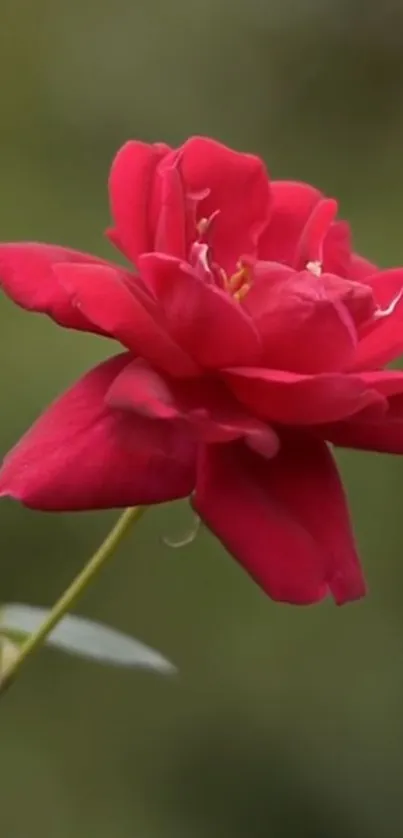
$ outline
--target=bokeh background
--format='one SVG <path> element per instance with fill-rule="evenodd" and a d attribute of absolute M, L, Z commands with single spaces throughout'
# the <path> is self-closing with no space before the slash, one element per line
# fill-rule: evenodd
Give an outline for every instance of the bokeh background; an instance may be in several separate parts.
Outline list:
<path fill-rule="evenodd" d="M 181 673 L 173 681 L 145 673 L 111 670 L 46 651 L 38 655 L 0 705 L 0 833 L 3 838 L 356 838 L 395 838 L 403 833 L 402 789 L 403 775 L 403 463 L 393 458 L 342 453 L 341 460 L 370 587 L 368 599 L 340 610 L 329 603 L 302 610 L 271 604 L 207 533 L 185 550 L 174 552 L 161 544 L 162 535 L 179 535 L 190 521 L 186 506 L 151 511 L 82 603 L 81 612 L 116 626 L 157 647 L 177 663 Z M 112 257 L 112 250 L 101 234 L 109 221 L 105 178 L 117 146 L 130 137 L 179 143 L 192 133 L 209 134 L 240 149 L 259 152 L 274 176 L 309 180 L 340 200 L 342 215 L 352 220 L 357 248 L 385 266 L 403 263 L 403 4 L 401 0 L 153 0 L 0 0 L 0 212 L 1 238 L 53 241 Z M 109 352 L 101 340 L 59 330 L 46 320 L 27 314 L 0 300 L 1 388 L 0 448 L 4 453 L 49 401 L 78 375 Z M 31 513 L 3 500 L 0 509 L 0 600 L 50 605 L 113 523 L 114 514 L 53 516 Z"/>

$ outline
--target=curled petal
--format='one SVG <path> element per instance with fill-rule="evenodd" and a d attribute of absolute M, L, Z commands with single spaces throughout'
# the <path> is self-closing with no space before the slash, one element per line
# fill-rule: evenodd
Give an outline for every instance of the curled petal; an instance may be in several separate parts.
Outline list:
<path fill-rule="evenodd" d="M 183 259 L 187 259 L 198 232 L 197 233 L 196 214 L 198 206 L 205 195 L 188 192 L 180 167 L 182 153 L 172 152 L 163 159 L 157 170 L 157 180 L 154 198 L 155 202 L 155 214 L 157 218 L 153 250 Z"/>
<path fill-rule="evenodd" d="M 330 226 L 323 242 L 323 249 L 322 258 L 324 271 L 341 277 L 349 277 L 350 273 L 351 257 L 351 234 L 349 224 L 343 221 L 335 221 Z"/>
<path fill-rule="evenodd" d="M 209 379 L 185 380 L 170 379 L 157 372 L 140 360 L 134 360 L 123 369 L 113 382 L 107 396 L 108 403 L 113 407 L 124 410 L 132 410 L 138 415 L 170 422 L 179 422 L 192 427 L 199 438 L 205 442 L 226 442 L 243 437 L 252 448 L 267 457 L 274 456 L 278 452 L 279 443 L 277 435 L 270 426 L 251 416 L 233 397 L 227 390 L 224 385 Z"/>
<path fill-rule="evenodd" d="M 209 446 L 202 450 L 198 465 L 196 489 L 193 504 L 201 518 L 245 569 L 273 599 L 298 604 L 310 604 L 323 598 L 330 589 L 338 604 L 363 596 L 365 587 L 356 552 L 343 489 L 331 456 L 325 445 L 307 435 L 283 440 L 283 445 L 277 457 L 267 463 L 238 443 L 226 446 Z"/>
<path fill-rule="evenodd" d="M 107 233 L 109 237 L 123 252 L 134 264 L 139 253 L 153 249 L 156 218 L 153 215 L 153 193 L 155 172 L 158 164 L 169 151 L 168 147 L 162 144 L 152 145 L 137 141 L 129 141 L 119 150 L 112 164 L 109 179 L 109 191 L 112 216 L 116 227 Z"/>
<path fill-rule="evenodd" d="M 190 495 L 194 484 L 195 448 L 188 435 L 171 424 L 155 422 L 110 408 L 105 402 L 105 396 L 114 379 L 130 361 L 130 355 L 120 355 L 110 359 L 92 370 L 56 401 L 40 418 L 6 457 L 0 473 L 0 495 L 14 498 L 29 507 L 46 511 L 86 510 L 158 503 Z"/>
<path fill-rule="evenodd" d="M 323 263 L 324 253 L 324 242 L 337 213 L 338 207 L 337 202 L 332 199 L 324 199 L 316 204 L 302 231 L 297 247 L 296 253 L 294 259 L 294 267 L 298 270 L 303 270 L 308 263 L 312 262 Z"/>

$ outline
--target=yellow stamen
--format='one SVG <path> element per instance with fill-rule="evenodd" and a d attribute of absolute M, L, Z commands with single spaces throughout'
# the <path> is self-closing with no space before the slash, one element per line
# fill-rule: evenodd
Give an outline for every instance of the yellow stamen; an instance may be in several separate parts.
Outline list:
<path fill-rule="evenodd" d="M 247 294 L 249 291 L 251 287 L 250 283 L 244 283 L 239 289 L 239 290 L 234 293 L 233 296 L 237 301 L 241 301 Z"/>
<path fill-rule="evenodd" d="M 244 282 L 247 277 L 245 268 L 242 267 L 228 279 L 228 287 L 229 291 L 235 294 L 240 288 L 244 283 Z"/>
<path fill-rule="evenodd" d="M 251 285 L 249 269 L 241 263 L 237 266 L 238 270 L 229 278 L 227 278 L 226 287 L 229 292 L 237 301 L 241 301 L 246 295 L 250 289 Z"/>

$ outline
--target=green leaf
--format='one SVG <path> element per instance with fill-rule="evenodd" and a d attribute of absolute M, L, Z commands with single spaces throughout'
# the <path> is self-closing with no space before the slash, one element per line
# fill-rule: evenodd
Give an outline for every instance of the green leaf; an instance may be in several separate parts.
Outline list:
<path fill-rule="evenodd" d="M 131 637 L 104 625 L 75 615 L 66 615 L 47 637 L 46 645 L 62 650 L 68 653 L 95 660 L 101 663 L 130 668 L 151 669 L 170 676 L 176 672 L 176 668 L 158 652 Z M 21 604 L 7 604 L 0 608 L 0 636 L 3 635 L 3 643 L 22 643 L 29 634 L 37 629 L 49 613 L 47 609 Z M 7 653 L 11 653 L 11 647 L 7 645 Z"/>

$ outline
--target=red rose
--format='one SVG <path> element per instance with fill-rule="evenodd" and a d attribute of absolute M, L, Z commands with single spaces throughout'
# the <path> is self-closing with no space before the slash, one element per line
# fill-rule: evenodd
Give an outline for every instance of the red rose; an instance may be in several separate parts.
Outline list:
<path fill-rule="evenodd" d="M 51 406 L 6 458 L 0 476 L 0 491 L 40 510 L 78 510 L 157 503 L 189 495 L 199 516 L 272 598 L 297 603 L 312 603 L 331 591 L 338 604 L 364 595 L 365 586 L 357 557 L 342 486 L 326 441 L 343 446 L 399 453 L 403 451 L 403 372 L 379 369 L 403 351 L 402 311 L 403 269 L 381 271 L 351 252 L 348 225 L 336 220 L 337 204 L 306 183 L 270 182 L 261 159 L 230 150 L 210 139 L 192 138 L 178 150 L 130 141 L 116 156 L 109 180 L 114 227 L 108 235 L 136 267 L 133 271 L 65 248 L 34 244 L 0 245 L 0 277 L 5 292 L 23 308 L 46 313 L 64 327 L 94 332 L 117 340 L 127 351 L 96 367 Z"/>

